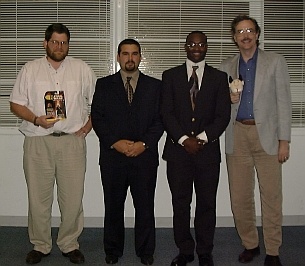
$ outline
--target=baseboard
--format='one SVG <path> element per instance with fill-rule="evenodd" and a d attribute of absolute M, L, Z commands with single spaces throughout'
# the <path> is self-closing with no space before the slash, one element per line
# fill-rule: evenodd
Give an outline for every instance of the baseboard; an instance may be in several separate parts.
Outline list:
<path fill-rule="evenodd" d="M 11 226 L 26 227 L 28 223 L 26 216 L 0 216 L 0 226 Z M 305 226 L 305 215 L 296 215 L 294 216 L 283 216 L 283 226 Z M 94 228 L 103 227 L 103 217 L 85 217 L 85 227 L 92 227 Z M 156 228 L 172 228 L 172 217 L 156 217 Z M 217 222 L 216 227 L 234 227 L 234 222 L 232 217 L 217 217 Z M 134 226 L 134 217 L 125 217 L 125 224 L 126 228 Z M 58 227 L 60 223 L 60 217 L 52 217 L 52 227 Z M 257 225 L 261 227 L 261 217 L 257 217 Z M 193 217 L 191 220 L 191 225 L 193 225 Z"/>

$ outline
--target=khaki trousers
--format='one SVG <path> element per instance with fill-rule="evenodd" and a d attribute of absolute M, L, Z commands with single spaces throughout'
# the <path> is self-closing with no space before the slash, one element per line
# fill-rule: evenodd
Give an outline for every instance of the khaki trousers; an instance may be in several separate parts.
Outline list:
<path fill-rule="evenodd" d="M 257 175 L 260 195 L 262 216 L 262 223 L 265 247 L 267 255 L 279 255 L 279 248 L 282 242 L 282 168 L 277 155 L 268 155 L 263 149 L 260 143 L 258 133 L 255 125 L 246 125 L 236 122 L 234 129 L 234 149 L 233 154 L 227 154 L 226 157 L 228 173 L 231 202 L 231 206 L 234 218 L 236 228 L 244 246 L 247 249 L 253 249 L 259 245 L 258 231 L 256 225 L 256 215 L 254 197 L 255 179 L 255 169 Z"/>
<path fill-rule="evenodd" d="M 61 215 L 61 221 L 58 232 L 57 245 L 62 252 L 66 253 L 79 248 L 78 240 L 77 240 L 83 229 L 83 210 L 82 201 L 84 189 L 84 182 L 86 166 L 86 142 L 83 138 L 72 135 L 66 135 L 58 137 L 49 135 L 40 137 L 25 137 L 24 146 L 24 156 L 23 163 L 25 176 L 28 189 L 28 199 L 29 203 L 28 218 L 28 231 L 30 240 L 36 250 L 46 254 L 50 252 L 52 248 L 51 225 L 51 217 L 54 187 L 55 181 L 57 185 L 57 199 Z"/>

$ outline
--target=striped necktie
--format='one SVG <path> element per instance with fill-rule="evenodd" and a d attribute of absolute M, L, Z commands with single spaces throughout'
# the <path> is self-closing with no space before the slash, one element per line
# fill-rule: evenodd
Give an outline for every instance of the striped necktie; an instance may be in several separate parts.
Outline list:
<path fill-rule="evenodd" d="M 196 96 L 199 90 L 198 79 L 198 75 L 197 77 L 196 71 L 198 68 L 198 66 L 192 66 L 193 70 L 192 75 L 190 81 L 192 84 L 192 86 L 190 90 L 190 93 L 192 105 L 193 111 L 195 107 Z"/>
<path fill-rule="evenodd" d="M 127 94 L 129 104 L 131 104 L 133 97 L 133 89 L 131 83 L 130 85 L 130 81 L 132 77 L 127 77 L 127 81 L 125 85 L 125 89 Z"/>

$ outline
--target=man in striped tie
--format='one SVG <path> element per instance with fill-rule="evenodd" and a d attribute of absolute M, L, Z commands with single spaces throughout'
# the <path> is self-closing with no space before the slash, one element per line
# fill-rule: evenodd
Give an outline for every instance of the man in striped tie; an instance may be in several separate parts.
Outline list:
<path fill-rule="evenodd" d="M 207 50 L 207 37 L 203 32 L 195 31 L 188 35 L 184 46 L 187 56 L 186 63 L 165 71 L 162 78 L 163 84 L 161 102 L 161 113 L 164 125 L 167 132 L 167 137 L 163 153 L 163 159 L 167 161 L 167 177 L 172 195 L 174 234 L 176 244 L 180 252 L 173 260 L 170 266 L 183 266 L 194 260 L 194 254 L 196 250 L 200 266 L 213 266 L 212 250 L 216 219 L 216 195 L 218 184 L 221 158 L 220 151 L 219 137 L 224 131 L 230 121 L 230 102 L 228 82 L 226 74 L 207 65 L 205 61 L 205 57 Z M 196 193 L 195 236 L 196 243 L 190 232 L 190 207 L 194 185 Z"/>

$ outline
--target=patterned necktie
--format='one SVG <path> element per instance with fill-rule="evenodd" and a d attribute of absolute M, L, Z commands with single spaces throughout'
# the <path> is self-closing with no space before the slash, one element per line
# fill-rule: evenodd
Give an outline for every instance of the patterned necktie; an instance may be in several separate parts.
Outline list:
<path fill-rule="evenodd" d="M 195 104 L 196 96 L 199 90 L 198 79 L 198 75 L 197 77 L 196 71 L 198 68 L 198 66 L 192 66 L 193 70 L 192 75 L 190 81 L 192 84 L 192 86 L 190 90 L 190 93 L 192 105 L 193 111 L 195 107 Z"/>
<path fill-rule="evenodd" d="M 127 81 L 125 85 L 125 89 L 127 94 L 129 104 L 131 104 L 133 97 L 133 89 L 130 83 L 130 81 L 132 77 L 127 77 Z"/>

